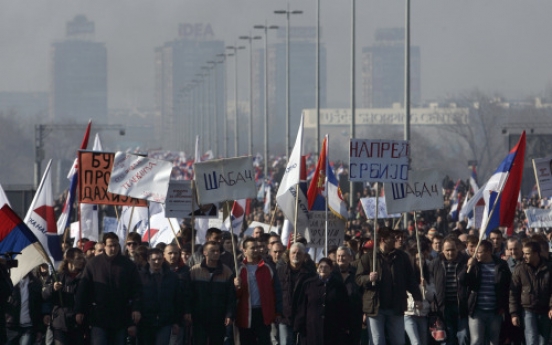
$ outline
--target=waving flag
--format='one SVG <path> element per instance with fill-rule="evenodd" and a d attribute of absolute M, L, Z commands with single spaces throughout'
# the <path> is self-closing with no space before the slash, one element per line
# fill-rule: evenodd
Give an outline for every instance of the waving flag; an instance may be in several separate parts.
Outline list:
<path fill-rule="evenodd" d="M 484 188 L 484 196 L 486 204 L 485 217 L 490 217 L 482 224 L 487 224 L 485 229 L 487 235 L 491 230 L 500 226 L 509 227 L 512 225 L 514 217 L 521 185 L 525 153 L 526 141 L 525 131 L 523 131 L 518 142 L 502 162 L 486 184 Z M 494 207 L 494 213 L 490 214 Z"/>
<path fill-rule="evenodd" d="M 323 141 L 317 165 L 313 173 L 312 179 L 307 192 L 308 202 L 308 209 L 321 211 L 326 210 L 326 179 L 328 163 L 327 162 L 327 135 Z"/>
<path fill-rule="evenodd" d="M 333 172 L 332 168 L 328 165 L 326 170 L 327 174 L 327 189 L 328 207 L 335 215 L 344 220 L 348 219 L 348 214 L 347 203 L 343 198 L 339 184 L 337 179 Z"/>
<path fill-rule="evenodd" d="M 175 218 L 166 218 L 164 215 L 164 211 L 156 214 L 151 217 L 151 225 L 150 229 L 145 231 L 142 235 L 142 242 L 149 242 L 151 247 L 155 247 L 158 243 L 162 242 L 167 244 L 172 242 L 175 238 L 174 236 L 174 232 L 178 232 L 180 228 L 178 220 Z"/>
<path fill-rule="evenodd" d="M 476 167 L 474 166 L 472 166 L 472 170 L 469 181 L 471 187 L 473 191 L 474 192 L 478 190 L 479 188 L 477 182 L 477 176 Z"/>
<path fill-rule="evenodd" d="M 73 165 L 69 172 L 67 177 L 70 181 L 70 185 L 64 206 L 61 214 L 58 219 L 57 224 L 58 234 L 63 235 L 66 228 L 70 228 L 71 217 L 73 210 L 73 206 L 76 199 L 76 191 L 78 180 L 78 173 L 77 175 L 78 167 L 78 156 L 75 160 Z M 83 139 L 81 143 L 80 150 L 84 150 L 87 148 L 90 134 L 91 126 L 91 121 L 89 121 Z"/>
<path fill-rule="evenodd" d="M 241 199 L 239 200 L 235 200 L 232 207 L 231 213 L 226 219 L 223 224 L 222 230 L 231 231 L 232 229 L 235 231 L 241 231 L 243 224 L 245 216 L 246 203 L 247 199 Z"/>
<path fill-rule="evenodd" d="M 271 187 L 269 186 L 266 187 L 266 192 L 265 196 L 263 212 L 266 214 L 270 214 L 271 210 L 271 197 L 272 199 L 271 192 Z"/>
<path fill-rule="evenodd" d="M 0 210 L 0 253 L 6 253 L 11 252 L 20 253 L 12 257 L 18 260 L 18 267 L 11 268 L 11 279 L 14 286 L 34 268 L 42 263 L 49 262 L 48 258 L 36 236 L 8 205 L 4 205 Z"/>
<path fill-rule="evenodd" d="M 0 186 L 0 207 L 7 204 L 9 207 L 10 205 L 9 201 L 1 185 Z"/>
<path fill-rule="evenodd" d="M 51 173 L 51 159 L 46 168 L 40 184 L 38 188 L 25 218 L 24 222 L 29 228 L 41 243 L 52 262 L 57 262 L 63 260 L 63 254 L 61 248 L 60 237 L 57 232 L 54 211 L 54 203 L 52 190 Z"/>

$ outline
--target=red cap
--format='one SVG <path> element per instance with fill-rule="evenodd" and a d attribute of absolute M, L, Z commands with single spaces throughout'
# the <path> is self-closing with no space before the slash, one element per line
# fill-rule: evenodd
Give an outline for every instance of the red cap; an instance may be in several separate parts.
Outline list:
<path fill-rule="evenodd" d="M 96 243 L 97 242 L 92 241 L 88 241 L 84 244 L 83 251 L 85 253 L 89 250 L 93 250 Z"/>

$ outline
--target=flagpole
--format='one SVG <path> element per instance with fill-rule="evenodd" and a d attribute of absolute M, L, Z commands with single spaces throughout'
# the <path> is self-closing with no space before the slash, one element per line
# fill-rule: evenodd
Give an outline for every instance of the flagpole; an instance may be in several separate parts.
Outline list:
<path fill-rule="evenodd" d="M 119 216 L 118 212 L 117 205 L 113 205 L 115 211 L 117 222 L 119 222 Z"/>
<path fill-rule="evenodd" d="M 129 217 L 129 221 L 127 229 L 127 231 L 125 243 L 127 239 L 128 241 L 128 237 L 131 231 L 130 227 L 131 225 L 133 215 L 135 207 L 135 205 L 133 205 L 131 209 L 131 213 Z"/>
<path fill-rule="evenodd" d="M 371 271 L 375 272 L 376 270 L 376 262 L 377 242 L 377 230 L 378 220 L 379 200 L 379 185 L 376 181 L 376 194 L 375 213 L 375 217 L 373 233 L 374 248 L 373 251 L 373 270 Z"/>
<path fill-rule="evenodd" d="M 149 205 L 150 207 L 150 202 L 151 201 L 147 200 L 147 205 L 148 223 L 148 245 L 151 249 L 151 232 L 150 215 L 150 210 Z M 169 222 L 170 224 L 170 221 Z"/>
<path fill-rule="evenodd" d="M 297 183 L 296 186 L 296 196 L 295 215 L 294 234 L 294 243 L 298 242 L 297 241 L 297 235 L 298 231 L 297 227 L 298 215 L 298 211 L 299 187 L 299 183 Z"/>
<path fill-rule="evenodd" d="M 328 254 L 328 211 L 329 205 L 328 201 L 329 197 L 328 190 L 328 180 L 327 176 L 328 174 L 327 170 L 329 169 L 328 163 L 329 161 L 329 136 L 330 135 L 326 134 L 326 160 L 324 164 L 325 170 L 325 182 L 324 189 L 326 193 L 325 204 L 325 255 L 327 258 Z"/>
<path fill-rule="evenodd" d="M 270 233 L 272 228 L 272 226 L 275 216 L 276 211 L 278 207 L 277 202 L 274 209 L 275 210 L 273 210 L 269 226 L 269 228 L 268 232 Z"/>
<path fill-rule="evenodd" d="M 232 221 L 231 212 L 229 209 L 229 203 L 227 202 L 225 202 L 225 206 L 228 216 L 229 214 L 230 220 L 230 226 L 232 241 L 232 247 L 234 262 L 235 270 L 235 274 L 238 274 L 238 268 L 236 252 L 234 237 L 233 223 Z"/>
<path fill-rule="evenodd" d="M 420 278 L 422 281 L 424 276 L 423 273 L 423 260 L 421 249 L 421 245 L 418 230 L 417 219 L 416 212 L 414 212 L 414 217 L 415 227 L 416 237 L 417 247 L 419 259 L 418 258 L 419 264 L 420 274 Z M 422 296 L 426 295 L 425 294 L 423 290 L 425 289 L 425 288 L 422 283 Z"/>
<path fill-rule="evenodd" d="M 180 243 L 177 237 L 177 235 L 172 223 L 170 219 L 171 218 L 167 218 L 169 223 L 174 236 L 177 244 L 180 250 L 182 250 L 181 244 Z"/>
<path fill-rule="evenodd" d="M 192 208 L 191 221 L 192 225 L 191 244 L 192 256 L 195 252 L 195 240 L 196 242 L 195 233 L 195 205 L 196 189 L 194 180 L 191 180 L 192 192 Z"/>

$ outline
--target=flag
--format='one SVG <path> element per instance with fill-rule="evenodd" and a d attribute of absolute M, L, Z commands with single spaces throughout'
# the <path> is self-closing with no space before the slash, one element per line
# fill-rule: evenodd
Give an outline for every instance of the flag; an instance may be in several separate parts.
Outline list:
<path fill-rule="evenodd" d="M 267 185 L 266 192 L 264 203 L 264 208 L 263 210 L 265 214 L 270 214 L 271 210 L 271 187 Z"/>
<path fill-rule="evenodd" d="M 11 207 L 11 206 L 7 197 L 1 185 L 0 186 L 0 207 L 1 207 L 7 204 L 7 205 Z"/>
<path fill-rule="evenodd" d="M 487 224 L 485 228 L 487 236 L 491 230 L 500 226 L 509 227 L 512 225 L 515 214 L 515 210 L 521 186 L 526 144 L 526 136 L 524 130 L 517 144 L 512 149 L 496 170 L 484 187 L 484 195 L 486 206 L 484 216 L 488 219 L 482 223 Z M 494 207 L 494 211 L 491 217 L 491 213 Z"/>
<path fill-rule="evenodd" d="M 276 196 L 276 200 L 279 207 L 291 224 L 295 224 L 297 218 L 297 231 L 309 235 L 304 231 L 308 225 L 308 201 L 301 189 L 297 191 L 297 187 L 301 181 L 301 154 L 303 138 L 303 114 L 301 118 L 295 144 L 289 159 Z M 300 211 L 296 216 L 296 207 Z M 298 207 L 295 205 L 298 201 Z M 297 195 L 298 200 L 295 199 Z"/>
<path fill-rule="evenodd" d="M 55 219 L 51 177 L 51 165 L 52 161 L 50 160 L 46 168 L 40 184 L 38 188 L 28 211 L 25 217 L 24 222 L 34 234 L 40 242 L 52 262 L 57 262 L 63 260 L 63 254 L 61 248 L 60 237 L 57 232 L 57 228 Z"/>
<path fill-rule="evenodd" d="M 15 285 L 26 275 L 38 265 L 49 262 L 46 254 L 39 241 L 32 231 L 28 227 L 7 204 L 0 209 L 0 253 L 22 253 L 13 256 L 13 258 L 18 260 L 18 267 L 12 268 L 10 274 L 13 285 Z"/>
<path fill-rule="evenodd" d="M 142 242 L 149 242 L 151 247 L 154 248 L 158 244 L 162 242 L 167 244 L 171 243 L 174 239 L 174 233 L 180 231 L 179 221 L 175 218 L 166 218 L 164 215 L 164 211 L 156 214 L 151 217 L 151 227 L 147 230 L 141 235 Z"/>
<path fill-rule="evenodd" d="M 474 192 L 478 190 L 479 188 L 477 182 L 477 178 L 476 167 L 474 166 L 472 166 L 472 170 L 469 181 L 471 187 L 473 191 Z"/>
<path fill-rule="evenodd" d="M 70 181 L 70 185 L 66 199 L 60 216 L 58 219 L 57 224 L 58 234 L 63 235 L 66 228 L 70 228 L 71 217 L 73 210 L 73 206 L 76 199 L 76 192 L 78 180 L 78 157 L 76 157 L 74 163 L 69 172 L 67 177 Z M 81 143 L 80 150 L 84 150 L 87 148 L 90 134 L 91 126 L 91 120 L 90 120 L 85 131 L 83 139 Z"/>
<path fill-rule="evenodd" d="M 313 173 L 312 179 L 307 192 L 308 202 L 308 207 L 309 211 L 313 210 L 322 211 L 326 209 L 326 201 L 325 197 L 327 193 L 326 192 L 327 148 L 327 136 L 325 136 L 322 145 L 317 165 Z"/>
<path fill-rule="evenodd" d="M 137 232 L 141 235 L 148 229 L 149 225 L 148 208 L 146 207 L 127 206 L 123 206 L 117 227 L 116 233 L 121 240 L 121 241 L 126 240 L 129 232 Z"/>
<path fill-rule="evenodd" d="M 99 227 L 98 204 L 91 204 L 81 203 L 79 206 L 80 210 L 79 221 L 80 230 L 77 237 L 75 239 L 74 244 L 75 248 L 81 238 L 87 238 L 90 240 L 98 242 L 99 238 Z M 99 133 L 96 133 L 94 144 L 92 151 L 97 151 L 101 152 L 103 150 L 100 138 Z"/>
<path fill-rule="evenodd" d="M 225 220 L 223 224 L 223 228 L 220 230 L 232 231 L 230 230 L 241 232 L 245 216 L 246 199 L 241 199 L 239 200 L 235 200 L 232 208 L 231 213 Z"/>
<path fill-rule="evenodd" d="M 458 201 L 458 192 L 459 186 L 461 182 L 461 181 L 459 178 L 456 183 L 449 199 L 450 200 Z"/>
<path fill-rule="evenodd" d="M 338 217 L 346 221 L 348 217 L 348 210 L 346 201 L 343 198 L 341 190 L 337 179 L 333 172 L 332 168 L 328 165 L 326 170 L 327 174 L 327 190 L 328 206 L 331 211 Z"/>

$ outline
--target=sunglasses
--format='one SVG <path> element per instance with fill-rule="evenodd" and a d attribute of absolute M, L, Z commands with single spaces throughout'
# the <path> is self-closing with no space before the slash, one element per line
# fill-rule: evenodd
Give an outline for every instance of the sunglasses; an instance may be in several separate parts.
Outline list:
<path fill-rule="evenodd" d="M 135 246 L 138 244 L 135 242 L 127 242 L 126 245 L 129 246 Z"/>

